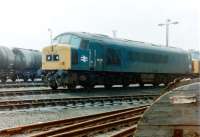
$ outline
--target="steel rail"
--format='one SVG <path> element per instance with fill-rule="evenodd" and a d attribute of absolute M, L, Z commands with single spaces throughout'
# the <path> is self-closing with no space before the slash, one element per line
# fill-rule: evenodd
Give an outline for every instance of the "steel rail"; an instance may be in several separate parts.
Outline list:
<path fill-rule="evenodd" d="M 81 129 L 88 127 L 90 127 L 102 124 L 108 123 L 121 119 L 125 119 L 130 117 L 134 117 L 134 116 L 138 115 L 142 116 L 141 115 L 144 111 L 147 108 L 137 109 L 136 111 L 134 110 L 127 111 L 115 114 L 109 115 L 103 117 L 97 118 L 91 120 L 85 121 L 75 124 L 69 125 L 56 129 L 55 129 L 48 131 L 33 135 L 31 136 L 34 137 L 39 137 L 50 136 L 63 133 L 66 132 L 70 132 L 74 130 Z"/>
<path fill-rule="evenodd" d="M 125 126 L 136 125 L 138 121 L 139 121 L 142 116 L 143 115 L 138 115 L 140 116 L 137 116 L 129 118 L 121 119 L 116 121 L 110 122 L 103 124 L 98 125 L 90 127 L 87 127 L 71 131 L 58 134 L 50 136 L 53 137 L 77 137 L 82 136 L 80 137 L 84 136 L 85 137 L 104 132 L 106 132 L 115 128 L 120 128 Z M 32 137 L 34 137 L 33 135 Z"/>
<path fill-rule="evenodd" d="M 1 97 L 8 96 L 17 96 L 30 95 L 34 95 L 49 94 L 53 94 L 62 93 L 66 93 L 66 90 L 64 89 L 54 90 L 44 89 L 41 89 L 37 90 L 25 90 L 11 91 L 0 91 L 0 95 Z"/>
<path fill-rule="evenodd" d="M 49 85 L 44 83 L 45 82 L 14 82 L 16 83 L 13 82 L 9 83 L 11 82 L 7 83 L 0 83 L 0 88 L 13 88 L 28 87 L 43 87 L 41 86 L 46 87 Z"/>
<path fill-rule="evenodd" d="M 93 105 L 96 103 L 99 103 L 104 104 L 108 102 L 112 104 L 116 102 L 116 101 L 121 102 L 126 102 L 130 103 L 133 101 L 150 100 L 154 100 L 159 96 L 157 95 L 152 95 L 146 94 L 148 95 L 143 95 L 125 96 L 107 96 L 91 97 L 73 98 L 67 98 L 49 99 L 30 100 L 22 100 L 4 101 L 0 101 L 0 110 L 10 110 L 14 109 L 33 108 L 37 107 L 56 106 L 66 106 L 70 105 L 75 106 L 76 104 L 80 104 L 84 105 L 87 103 L 89 103 Z"/>
<path fill-rule="evenodd" d="M 29 133 L 29 134 L 36 131 L 41 131 L 54 128 L 57 127 L 63 127 L 69 125 L 76 124 L 85 121 L 91 120 L 97 118 L 101 118 L 103 117 L 112 115 L 117 114 L 124 112 L 127 112 L 132 111 L 136 114 L 141 114 L 145 109 L 149 107 L 148 104 L 147 106 L 143 106 L 131 108 L 118 110 L 107 112 L 91 115 L 86 116 L 78 117 L 67 119 L 52 121 L 41 123 L 33 124 L 11 128 L 0 130 L 0 136 L 8 136 L 21 134 L 25 134 Z"/>
<path fill-rule="evenodd" d="M 138 126 L 134 125 L 128 128 L 125 128 L 125 129 L 116 133 L 110 136 L 113 137 L 129 137 L 133 136 L 135 131 L 136 131 L 137 127 Z"/>
<path fill-rule="evenodd" d="M 25 81 L 27 82 L 23 81 L 18 81 L 12 82 L 14 81 L 9 81 L 2 83 L 4 82 L 0 82 L 0 85 L 3 85 L 8 84 L 6 85 L 13 84 L 17 84 L 30 83 L 43 83 L 43 81 L 41 80 L 37 81 Z"/>

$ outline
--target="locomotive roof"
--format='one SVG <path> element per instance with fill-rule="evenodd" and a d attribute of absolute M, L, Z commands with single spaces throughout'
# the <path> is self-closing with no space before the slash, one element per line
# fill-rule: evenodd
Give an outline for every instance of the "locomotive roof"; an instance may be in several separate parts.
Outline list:
<path fill-rule="evenodd" d="M 163 50 L 165 51 L 176 52 L 177 54 L 177 52 L 181 53 L 186 52 L 186 51 L 180 48 L 172 47 L 165 47 L 163 46 L 150 43 L 138 41 L 136 41 L 125 39 L 113 38 L 107 35 L 100 34 L 96 34 L 85 32 L 65 32 L 67 33 L 63 33 L 59 35 L 67 34 L 71 34 L 74 35 L 87 39 L 91 39 L 101 41 L 106 43 L 111 44 L 122 46 L 134 47 L 138 47 L 148 49 L 146 48 L 151 49 Z"/>

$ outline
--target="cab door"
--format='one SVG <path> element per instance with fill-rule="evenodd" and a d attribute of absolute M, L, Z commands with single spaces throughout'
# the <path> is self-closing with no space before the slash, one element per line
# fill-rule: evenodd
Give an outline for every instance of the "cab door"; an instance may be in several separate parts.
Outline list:
<path fill-rule="evenodd" d="M 89 61 L 90 63 L 89 56 L 89 51 L 87 50 L 79 49 L 75 49 L 73 47 L 71 51 L 72 55 L 71 53 L 72 63 L 72 69 L 75 70 L 89 70 Z"/>
<path fill-rule="evenodd" d="M 102 44 L 98 42 L 94 42 L 90 43 L 90 70 L 99 71 L 103 71 L 104 67 L 104 54 L 103 50 L 104 52 L 103 48 L 104 48 L 103 44 Z"/>

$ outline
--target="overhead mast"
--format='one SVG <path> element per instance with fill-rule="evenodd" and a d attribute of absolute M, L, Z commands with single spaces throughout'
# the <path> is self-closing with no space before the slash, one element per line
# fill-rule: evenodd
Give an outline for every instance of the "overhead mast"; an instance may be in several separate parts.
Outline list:
<path fill-rule="evenodd" d="M 50 35 L 50 43 L 52 47 L 52 52 L 53 50 L 53 42 L 52 33 L 53 33 L 51 28 L 48 28 L 48 31 Z"/>
<path fill-rule="evenodd" d="M 113 38 L 116 38 L 117 36 L 117 30 L 112 30 L 113 36 Z"/>
<path fill-rule="evenodd" d="M 166 28 L 166 47 L 170 46 L 169 45 L 169 25 L 174 24 L 175 25 L 179 23 L 180 22 L 176 21 L 172 22 L 169 18 L 168 20 L 167 18 L 166 23 L 162 23 L 157 25 L 160 26 L 165 26 Z"/>

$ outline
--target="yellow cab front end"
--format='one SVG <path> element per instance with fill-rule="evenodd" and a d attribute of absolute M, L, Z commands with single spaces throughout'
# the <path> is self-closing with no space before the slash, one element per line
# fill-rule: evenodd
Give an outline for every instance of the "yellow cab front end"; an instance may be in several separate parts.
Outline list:
<path fill-rule="evenodd" d="M 197 76 L 199 77 L 200 73 L 200 60 L 194 59 L 192 61 L 192 73 Z"/>
<path fill-rule="evenodd" d="M 43 53 L 42 58 L 42 68 L 44 71 L 61 70 L 67 70 L 71 68 L 71 53 L 70 46 L 66 44 L 56 44 L 58 45 L 49 46 L 44 48 L 42 52 Z"/>
<path fill-rule="evenodd" d="M 67 83 L 68 73 L 67 71 L 71 68 L 71 52 L 70 45 L 66 44 L 57 44 L 55 45 L 49 46 L 44 48 L 42 52 L 42 68 L 44 75 L 44 80 L 49 84 L 52 89 L 57 89 L 59 85 L 59 84 L 66 85 L 63 83 Z"/>

